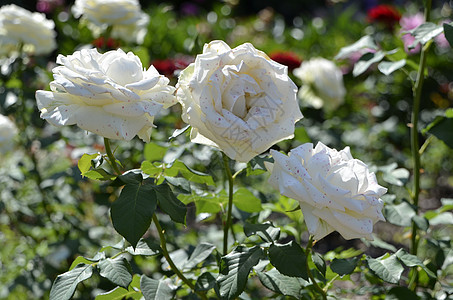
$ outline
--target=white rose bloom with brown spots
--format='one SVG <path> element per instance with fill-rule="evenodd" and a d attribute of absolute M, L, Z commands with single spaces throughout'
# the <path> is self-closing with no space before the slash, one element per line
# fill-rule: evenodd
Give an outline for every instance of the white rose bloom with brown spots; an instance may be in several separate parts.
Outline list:
<path fill-rule="evenodd" d="M 0 56 L 7 56 L 12 54 L 12 52 L 21 50 L 27 53 L 36 55 L 47 54 L 53 51 L 56 47 L 56 40 L 55 42 L 56 33 L 54 29 L 55 25 L 53 21 L 46 18 L 44 14 L 35 12 L 33 13 L 25 9 L 14 4 L 5 5 L 0 8 Z"/>
<path fill-rule="evenodd" d="M 274 144 L 282 140 L 292 138 L 294 134 L 295 122 L 303 117 L 297 102 L 297 87 L 287 75 L 287 67 L 272 60 L 263 52 L 256 49 L 251 44 L 246 43 L 232 49 L 222 41 L 214 41 L 204 46 L 203 53 L 197 56 L 195 61 L 181 72 L 177 86 L 177 97 L 183 108 L 182 119 L 192 127 L 191 134 L 192 142 L 213 146 L 218 148 L 231 158 L 241 162 L 247 162 L 257 155 L 265 151 Z"/>
<path fill-rule="evenodd" d="M 140 4 L 138 0 L 76 0 L 72 8 L 72 12 L 76 18 L 82 17 L 82 21 L 87 23 L 94 36 L 98 36 L 110 26 L 112 30 L 110 35 L 114 38 L 119 38 L 128 42 L 133 42 L 142 43 L 147 32 L 147 27 L 149 23 L 149 16 L 141 10 Z"/>
<path fill-rule="evenodd" d="M 380 198 L 388 190 L 378 184 L 375 176 L 362 161 L 353 158 L 348 147 L 340 151 L 330 148 L 319 142 L 314 149 L 310 142 L 291 150 L 288 156 L 276 151 L 270 150 L 274 160 L 273 164 L 267 162 L 266 166 L 271 173 L 269 183 L 275 188 L 279 190 L 281 194 L 299 201 L 309 232 L 316 239 L 320 239 L 334 231 L 338 231 L 345 239 L 364 238 L 372 240 L 373 225 L 380 220 L 385 220 L 382 214 L 383 202 Z"/>
<path fill-rule="evenodd" d="M 322 108 L 327 111 L 332 111 L 336 109 L 343 103 L 346 92 L 343 81 L 343 75 L 340 69 L 333 62 L 323 58 L 314 58 L 310 60 L 302 62 L 301 66 L 293 71 L 293 74 L 302 81 L 302 85 L 299 91 L 298 95 L 301 100 L 317 109 Z"/>
<path fill-rule="evenodd" d="M 38 107 L 41 112 L 41 118 L 45 119 L 52 124 L 58 126 L 75 124 L 85 130 L 113 139 L 130 140 L 136 135 L 144 141 L 149 143 L 154 118 L 161 108 L 168 108 L 177 102 L 174 93 L 175 88 L 168 85 L 169 81 L 165 76 L 159 74 L 152 65 L 148 70 L 144 69 L 139 58 L 131 52 L 127 54 L 120 49 L 101 54 L 95 49 L 85 49 L 68 56 L 59 55 L 56 62 L 61 65 L 53 69 L 54 80 L 50 84 L 51 91 L 37 91 L 36 96 Z"/>

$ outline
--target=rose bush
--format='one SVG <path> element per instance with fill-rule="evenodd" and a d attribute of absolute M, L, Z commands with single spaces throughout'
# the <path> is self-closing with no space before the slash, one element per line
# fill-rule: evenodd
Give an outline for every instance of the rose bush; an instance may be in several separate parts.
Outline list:
<path fill-rule="evenodd" d="M 7 153 L 9 151 L 13 148 L 13 140 L 15 136 L 16 136 L 18 132 L 17 128 L 13 122 L 7 117 L 3 115 L 0 114 L 0 153 L 3 154 Z"/>
<path fill-rule="evenodd" d="M 53 69 L 54 79 L 50 84 L 51 91 L 36 91 L 36 98 L 42 117 L 52 124 L 57 126 L 77 124 L 81 128 L 111 139 L 131 140 L 137 134 L 145 143 L 149 141 L 154 118 L 161 108 L 167 108 L 176 103 L 176 99 L 173 95 L 175 88 L 168 85 L 169 80 L 158 73 L 154 67 L 144 70 L 138 57 L 130 52 L 126 54 L 120 49 L 101 54 L 95 49 L 85 49 L 68 56 L 59 55 L 56 62 L 61 65 Z"/>
<path fill-rule="evenodd" d="M 88 26 L 93 33 L 94 36 L 98 36 L 110 26 L 112 27 L 111 36 L 114 38 L 119 38 L 127 42 L 136 42 L 141 44 L 147 32 L 147 26 L 149 22 L 149 15 L 141 11 L 141 8 L 138 0 L 76 0 L 72 10 L 73 14 L 78 19 L 81 15 L 84 22 L 88 22 Z"/>
<path fill-rule="evenodd" d="M 254 48 L 251 44 L 247 43 L 232 49 L 222 41 L 213 41 L 204 46 L 203 53 L 197 56 L 195 62 L 191 64 L 181 72 L 177 86 L 177 97 L 183 108 L 182 119 L 192 126 L 191 135 L 192 142 L 213 146 L 219 148 L 229 157 L 241 162 L 247 162 L 255 156 L 265 151 L 272 145 L 282 140 L 294 137 L 294 123 L 303 117 L 300 111 L 296 98 L 297 88 L 287 74 L 287 67 L 273 61 L 264 53 Z"/>
<path fill-rule="evenodd" d="M 275 188 L 279 190 L 281 194 L 299 201 L 308 229 L 315 239 L 319 239 L 336 230 L 346 239 L 360 238 L 373 239 L 372 235 L 373 225 L 380 220 L 385 220 L 382 214 L 383 202 L 380 198 L 388 190 L 378 184 L 375 176 L 362 161 L 353 158 L 348 147 L 340 151 L 330 148 L 319 142 L 314 149 L 312 143 L 307 143 L 291 150 L 288 156 L 271 149 L 275 164 L 265 163 L 271 174 L 268 182 Z"/>
<path fill-rule="evenodd" d="M 308 104 L 318 109 L 322 107 L 327 111 L 333 111 L 344 102 L 344 97 L 346 93 L 343 81 L 343 76 L 341 71 L 333 62 L 323 58 L 314 58 L 307 61 L 303 61 L 299 68 L 293 70 L 293 74 L 303 82 L 298 94 L 299 98 Z"/>
<path fill-rule="evenodd" d="M 22 46 L 22 50 L 27 53 L 39 55 L 44 54 L 48 54 L 56 48 L 56 44 L 55 40 L 56 34 L 54 30 L 55 25 L 53 21 L 46 19 L 45 15 L 41 13 L 33 13 L 21 7 L 11 4 L 9 5 L 5 5 L 0 8 L 0 56 L 5 56 L 10 55 L 12 51 L 18 51 L 20 46 Z"/>

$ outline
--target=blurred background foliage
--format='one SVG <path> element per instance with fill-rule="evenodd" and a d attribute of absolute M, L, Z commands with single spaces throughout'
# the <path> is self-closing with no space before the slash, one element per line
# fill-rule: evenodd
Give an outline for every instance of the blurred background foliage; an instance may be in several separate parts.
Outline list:
<path fill-rule="evenodd" d="M 70 10 L 73 1 L 55 0 L 46 14 L 56 25 L 58 48 L 50 57 L 31 57 L 11 64 L 2 70 L 0 80 L 0 113 L 14 117 L 21 131 L 15 152 L 0 159 L 0 299 L 46 299 L 55 276 L 68 270 L 74 259 L 81 255 L 91 258 L 102 246 L 115 244 L 122 240 L 112 227 L 108 211 L 115 196 L 113 186 L 81 177 L 77 162 L 83 153 L 105 152 L 101 138 L 72 127 L 55 128 L 40 120 L 33 93 L 38 89 L 48 89 L 56 56 L 72 54 L 77 49 L 96 46 L 103 51 L 118 47 L 139 55 L 145 67 L 152 63 L 176 84 L 177 70 L 186 67 L 202 49 L 203 44 L 215 39 L 225 40 L 232 48 L 247 41 L 271 56 L 278 52 L 291 52 L 298 62 L 320 56 L 332 60 L 341 48 L 353 43 L 365 34 L 372 34 L 384 50 L 403 48 L 398 25 L 391 29 L 367 19 L 367 11 L 381 1 L 281 1 L 237 0 L 215 1 L 200 0 L 186 1 L 140 1 L 143 10 L 150 15 L 148 33 L 142 45 L 131 45 L 118 40 L 94 39 L 87 27 L 74 18 Z M 353 61 L 343 60 L 336 63 L 342 67 L 347 92 L 346 101 L 338 110 L 328 113 L 302 105 L 304 117 L 297 125 L 294 139 L 277 144 L 274 148 L 286 151 L 303 143 L 320 141 L 338 150 L 350 145 L 353 156 L 373 166 L 381 184 L 387 187 L 397 202 L 408 197 L 405 185 L 408 176 L 395 177 L 394 169 L 411 169 L 409 128 L 412 97 L 412 86 L 405 73 L 397 71 L 386 77 L 372 68 L 355 79 L 352 74 Z M 155 121 L 157 128 L 152 134 L 152 143 L 145 145 L 136 138 L 131 142 L 114 142 L 118 159 L 125 164 L 124 169 L 140 168 L 142 160 L 170 162 L 178 159 L 194 169 L 210 174 L 216 183 L 209 191 L 217 198 L 224 187 L 220 153 L 208 147 L 191 144 L 186 133 L 168 141 L 174 130 L 185 126 L 180 117 L 180 108 L 176 106 Z M 298 205 L 294 200 L 280 197 L 266 185 L 267 175 L 257 171 L 250 177 L 244 172 L 238 176 L 237 187 L 254 186 L 253 195 L 261 200 L 264 212 L 248 213 L 234 208 L 236 232 L 241 232 L 244 219 L 271 220 L 283 229 L 283 239 L 309 239 L 300 211 L 289 212 Z M 435 211 L 440 208 L 442 198 L 453 198 L 453 150 L 439 140 L 426 134 L 420 135 L 421 143 L 429 142 L 422 156 L 422 211 Z M 428 58 L 428 73 L 421 108 L 421 128 L 425 127 L 453 103 L 453 50 L 434 47 Z M 191 202 L 186 227 L 172 223 L 168 217 L 160 216 L 173 250 L 200 243 L 202 238 L 219 246 L 222 238 L 219 223 L 219 207 L 200 214 L 195 213 L 195 206 Z M 358 253 L 365 252 L 374 257 L 383 254 L 390 246 L 365 245 L 361 240 L 346 241 L 334 232 L 314 247 L 318 252 L 336 255 L 352 247 Z M 389 244 L 398 248 L 409 244 L 407 228 L 380 222 L 375 229 L 376 235 Z M 440 264 L 451 254 L 431 238 L 441 238 L 449 245 L 453 230 L 441 222 L 428 235 L 426 257 L 443 253 Z M 90 299 L 116 286 L 99 276 L 94 276 L 78 286 L 74 299 Z M 164 273 L 157 258 L 134 256 L 131 260 L 134 273 L 156 274 Z M 449 1 L 433 1 L 432 20 L 436 22 L 453 17 Z M 421 9 L 422 3 L 401 0 L 391 2 L 403 14 L 413 14 Z M 249 284 L 250 298 L 257 299 L 273 294 L 252 280 Z M 355 278 L 353 287 L 356 293 L 379 297 L 382 290 L 361 288 L 362 278 Z M 1 5 L 14 3 L 35 12 L 42 1 L 0 1 Z M 348 297 L 349 285 L 337 285 L 338 294 Z M 406 58 L 416 65 L 420 61 L 417 53 Z M 158 237 L 151 228 L 146 237 Z M 415 76 L 414 70 L 408 68 L 409 77 Z M 236 165 L 236 170 L 244 166 Z"/>

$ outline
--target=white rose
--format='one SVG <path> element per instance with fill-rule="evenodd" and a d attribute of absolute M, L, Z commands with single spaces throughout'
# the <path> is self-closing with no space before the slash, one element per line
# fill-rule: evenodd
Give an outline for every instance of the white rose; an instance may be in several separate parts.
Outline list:
<path fill-rule="evenodd" d="M 81 128 L 111 139 L 131 140 L 137 134 L 144 142 L 149 142 L 154 117 L 162 108 L 167 108 L 176 103 L 176 99 L 173 95 L 175 88 L 168 85 L 169 80 L 161 74 L 152 66 L 147 70 L 143 69 L 142 65 L 138 57 L 131 52 L 127 54 L 120 49 L 101 54 L 95 49 L 85 49 L 68 56 L 59 55 L 56 62 L 61 65 L 53 69 L 54 79 L 50 84 L 51 91 L 37 91 L 36 96 L 38 107 L 41 112 L 41 118 L 47 119 L 51 124 L 59 126 L 76 124 Z"/>
<path fill-rule="evenodd" d="M 75 17 L 80 17 L 89 22 L 88 26 L 95 36 L 99 36 L 108 26 L 112 27 L 111 37 L 123 39 L 128 42 L 134 41 L 141 44 L 147 32 L 147 26 L 149 22 L 149 16 L 145 13 L 141 11 L 140 5 L 138 0 L 76 0 L 72 10 Z"/>
<path fill-rule="evenodd" d="M 348 147 L 340 151 L 330 148 L 319 142 L 314 149 L 311 143 L 304 144 L 290 151 L 288 156 L 276 151 L 270 150 L 274 160 L 274 164 L 267 163 L 266 166 L 271 173 L 269 182 L 274 188 L 279 189 L 281 194 L 299 201 L 309 231 L 317 240 L 322 238 L 333 231 L 337 231 L 346 239 L 360 238 L 373 239 L 372 235 L 373 225 L 380 220 L 385 220 L 382 214 L 383 202 L 380 198 L 388 190 L 378 184 L 375 176 L 362 161 L 353 158 Z"/>
<path fill-rule="evenodd" d="M 0 153 L 4 154 L 11 150 L 13 147 L 13 138 L 17 135 L 18 131 L 16 126 L 15 125 L 9 118 L 5 116 L 0 114 Z"/>
<path fill-rule="evenodd" d="M 343 81 L 343 76 L 341 70 L 331 61 L 321 58 L 315 58 L 308 61 L 304 61 L 299 68 L 296 68 L 292 73 L 302 81 L 302 86 L 299 92 L 299 97 L 307 103 L 317 109 L 324 107 L 325 110 L 332 111 L 344 102 L 344 97 L 346 92 Z"/>
<path fill-rule="evenodd" d="M 46 19 L 45 15 L 37 12 L 33 13 L 18 6 L 13 4 L 0 7 L 0 47 L 2 54 L 7 55 L 11 53 L 5 53 L 4 49 L 9 48 L 8 52 L 13 50 L 13 45 L 15 45 L 14 50 L 20 50 L 18 46 L 22 46 L 22 50 L 27 53 L 39 55 L 42 54 L 48 54 L 56 48 L 56 44 L 55 40 L 56 34 L 54 30 L 55 25 L 53 21 Z"/>
<path fill-rule="evenodd" d="M 254 48 L 252 44 L 246 43 L 233 49 L 222 41 L 214 41 L 205 45 L 202 54 L 197 56 L 195 62 L 191 64 L 181 72 L 177 86 L 177 97 L 183 108 L 182 119 L 192 126 L 191 135 L 192 142 L 214 146 L 222 150 L 227 156 L 240 162 L 247 162 L 257 155 L 265 151 L 274 144 L 282 140 L 292 138 L 294 134 L 294 123 L 303 117 L 298 106 L 296 94 L 298 89 L 288 76 L 286 67 L 270 59 L 265 53 Z"/>

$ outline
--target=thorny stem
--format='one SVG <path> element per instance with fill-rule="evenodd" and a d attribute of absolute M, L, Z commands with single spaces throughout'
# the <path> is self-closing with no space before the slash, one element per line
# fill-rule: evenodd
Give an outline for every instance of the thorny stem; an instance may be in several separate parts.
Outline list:
<path fill-rule="evenodd" d="M 229 192 L 228 194 L 229 198 L 227 210 L 227 218 L 224 224 L 224 231 L 223 248 L 223 252 L 225 256 L 227 254 L 228 246 L 228 233 L 229 229 L 232 225 L 231 224 L 231 219 L 233 200 L 233 193 L 234 179 L 232 175 L 231 171 L 229 167 L 229 159 L 222 151 L 223 161 L 224 165 L 226 174 L 229 184 Z"/>
<path fill-rule="evenodd" d="M 327 294 L 325 290 L 324 290 L 319 286 L 314 278 L 314 277 L 310 270 L 309 265 L 309 261 L 311 258 L 311 252 L 314 242 L 313 244 L 314 236 L 312 235 L 310 235 L 308 243 L 306 249 L 306 265 L 307 273 L 314 287 L 321 295 L 323 300 L 326 300 L 327 298 Z"/>
<path fill-rule="evenodd" d="M 177 267 L 173 261 L 170 256 L 166 245 L 166 241 L 164 233 L 157 218 L 156 214 L 153 214 L 152 218 L 158 232 L 161 244 L 162 252 L 163 255 L 167 261 L 172 271 L 188 286 L 200 297 L 203 299 L 207 299 L 206 295 L 204 293 L 195 291 L 195 287 L 182 273 Z"/>
<path fill-rule="evenodd" d="M 413 163 L 413 190 L 412 194 L 413 204 L 418 215 L 418 207 L 420 188 L 420 149 L 418 135 L 418 123 L 421 97 L 424 80 L 424 76 L 426 65 L 426 54 L 430 45 L 430 41 L 421 49 L 420 62 L 415 84 L 413 88 L 413 95 L 414 99 L 411 120 L 411 148 Z M 410 250 L 411 254 L 417 255 L 417 251 L 419 239 L 417 232 L 417 227 L 414 221 L 412 221 L 411 249 Z M 418 273 L 416 268 L 413 268 L 412 275 L 410 282 L 410 289 L 415 290 L 417 286 L 417 281 Z M 425 21 L 428 22 L 430 17 L 431 5 L 432 0 L 427 0 L 425 6 Z"/>

